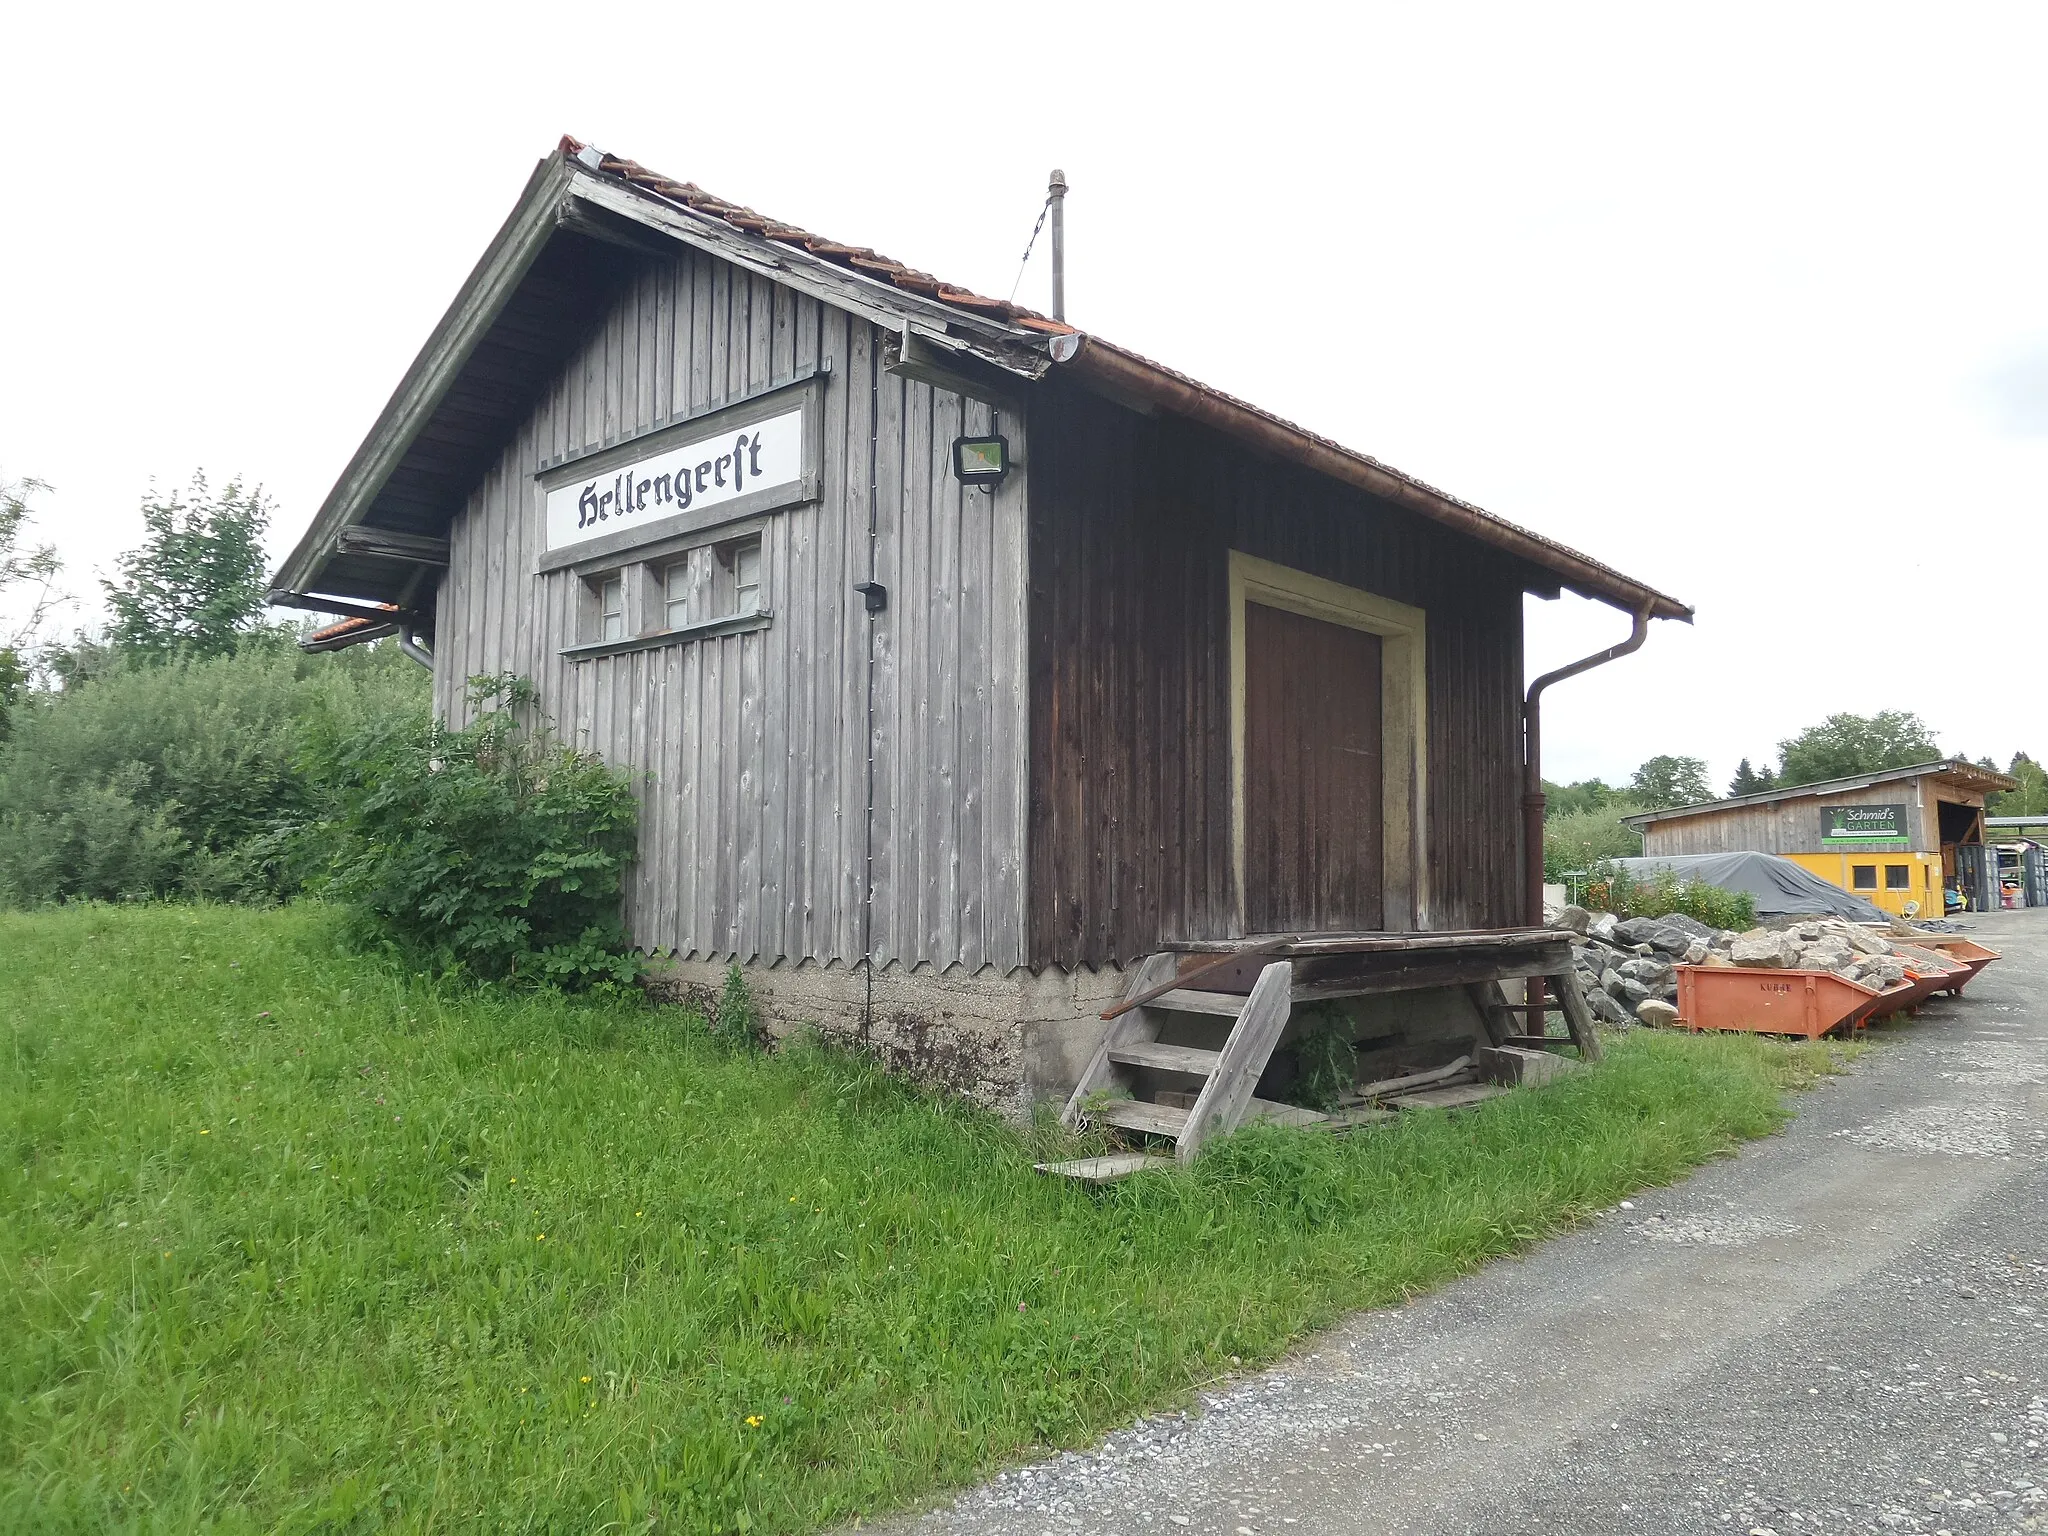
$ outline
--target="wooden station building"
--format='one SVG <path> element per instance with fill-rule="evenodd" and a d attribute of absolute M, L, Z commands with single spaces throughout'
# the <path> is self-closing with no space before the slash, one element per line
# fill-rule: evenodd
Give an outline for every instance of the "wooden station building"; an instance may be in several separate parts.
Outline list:
<path fill-rule="evenodd" d="M 344 616 L 310 643 L 327 648 L 392 634 L 433 666 L 436 709 L 460 718 L 470 675 L 525 674 L 563 737 L 636 775 L 643 843 L 627 910 L 638 943 L 670 954 L 679 982 L 711 984 L 733 960 L 751 968 L 776 1017 L 852 1031 L 911 1070 L 1001 1096 L 1065 1091 L 1081 1076 L 1104 1028 L 1098 1015 L 1154 957 L 1280 935 L 1368 935 L 1403 952 L 1463 933 L 1460 978 L 1527 975 L 1555 962 L 1555 934 L 1492 965 L 1470 934 L 1525 923 L 1522 782 L 1523 595 L 1576 591 L 1645 622 L 1691 611 L 1637 580 L 1092 335 L 567 141 L 545 160 L 275 581 L 272 601 Z"/>
<path fill-rule="evenodd" d="M 1997 907 L 1997 859 L 1985 836 L 1986 795 L 2018 787 L 2016 779 L 1961 759 L 1946 759 L 1626 817 L 1626 824 L 1643 834 L 1645 857 L 1742 851 L 1780 855 L 1895 914 L 1939 918 L 1945 910 L 1945 892 L 1955 890 L 1973 911 Z"/>

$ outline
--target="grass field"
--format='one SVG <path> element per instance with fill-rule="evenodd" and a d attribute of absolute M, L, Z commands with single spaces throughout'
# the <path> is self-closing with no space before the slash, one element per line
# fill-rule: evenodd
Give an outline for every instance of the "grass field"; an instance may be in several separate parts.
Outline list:
<path fill-rule="evenodd" d="M 1740 1038 L 1629 1037 L 1598 1070 L 1455 1117 L 1419 1115 L 1344 1139 L 1269 1130 L 1231 1138 L 1184 1175 L 1148 1176 L 1097 1194 L 1033 1175 L 1028 1139 L 981 1112 L 911 1093 L 856 1062 L 803 1047 L 767 1059 L 724 1055 L 679 1011 L 431 989 L 337 951 L 328 913 L 299 909 L 86 908 L 0 919 L 0 1530 L 803 1530 L 908 1502 L 1045 1446 L 1078 1443 L 1229 1370 L 1265 1360 L 1346 1309 L 1391 1302 L 1535 1239 L 1777 1125 L 1782 1091 L 1827 1070 L 1826 1054 Z"/>

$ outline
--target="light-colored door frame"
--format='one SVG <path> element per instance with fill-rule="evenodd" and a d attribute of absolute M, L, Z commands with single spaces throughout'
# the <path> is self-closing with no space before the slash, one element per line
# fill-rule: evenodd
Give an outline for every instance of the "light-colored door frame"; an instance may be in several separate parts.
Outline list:
<path fill-rule="evenodd" d="M 1243 933 L 1246 908 L 1246 606 L 1256 603 L 1377 635 L 1382 640 L 1383 922 L 1390 931 L 1410 931 L 1426 926 L 1428 910 L 1426 792 L 1426 617 L 1424 610 L 1232 550 L 1229 556 L 1230 648 L 1233 861 L 1238 932 Z"/>

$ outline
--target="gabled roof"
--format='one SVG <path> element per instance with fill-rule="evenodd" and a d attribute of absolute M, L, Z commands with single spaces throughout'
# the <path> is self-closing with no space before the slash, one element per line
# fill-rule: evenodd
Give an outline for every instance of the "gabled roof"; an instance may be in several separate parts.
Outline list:
<path fill-rule="evenodd" d="M 648 252 L 678 242 L 706 251 L 868 319 L 899 337 L 906 356 L 915 348 L 1022 388 L 1058 367 L 1109 400 L 1198 421 L 1249 446 L 1364 490 L 1526 562 L 1532 590 L 1568 589 L 1629 611 L 1690 621 L 1690 607 L 1597 561 L 1171 369 L 1010 302 L 988 298 L 857 245 L 830 240 L 568 138 L 536 170 L 525 192 L 273 583 L 272 602 L 375 619 L 386 603 L 404 620 L 418 620 L 446 554 L 447 526 L 508 436 Z"/>
<path fill-rule="evenodd" d="M 1959 758 L 1941 759 L 1865 774 L 1789 786 L 1750 795 L 1679 806 L 1622 818 L 1624 824 L 1639 831 L 1659 821 L 1721 812 L 1727 810 L 1860 789 L 1886 783 L 1930 777 L 1940 779 L 1967 793 L 1987 793 L 2018 788 L 2018 780 Z"/>

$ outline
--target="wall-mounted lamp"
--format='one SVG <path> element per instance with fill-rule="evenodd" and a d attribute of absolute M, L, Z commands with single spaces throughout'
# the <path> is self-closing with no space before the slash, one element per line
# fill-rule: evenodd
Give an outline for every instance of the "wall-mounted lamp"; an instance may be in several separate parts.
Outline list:
<path fill-rule="evenodd" d="M 1002 482 L 1010 471 L 1011 463 L 1007 438 L 1001 435 L 976 437 L 962 436 L 955 439 L 953 445 L 953 462 L 955 475 L 963 484 L 978 485 L 991 492 Z"/>

